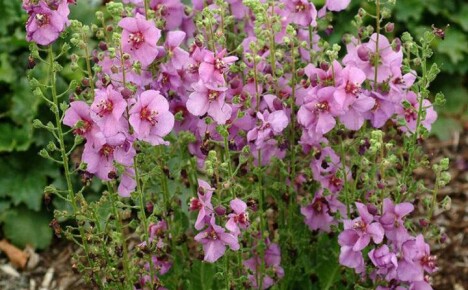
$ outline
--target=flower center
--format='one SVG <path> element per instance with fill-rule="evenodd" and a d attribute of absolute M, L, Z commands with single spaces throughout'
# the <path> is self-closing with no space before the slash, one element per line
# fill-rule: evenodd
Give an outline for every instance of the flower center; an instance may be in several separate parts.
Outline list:
<path fill-rule="evenodd" d="M 328 102 L 324 101 L 323 102 L 317 103 L 315 106 L 316 110 L 320 111 L 321 112 L 329 111 L 329 106 Z"/>
<path fill-rule="evenodd" d="M 105 115 L 110 114 L 113 110 L 113 105 L 112 101 L 108 100 L 102 100 L 97 106 L 99 109 L 98 115 L 101 117 L 102 117 Z"/>
<path fill-rule="evenodd" d="M 45 25 L 49 24 L 50 20 L 48 15 L 44 14 L 36 14 L 35 18 L 38 25 L 41 27 Z"/>
<path fill-rule="evenodd" d="M 129 38 L 129 42 L 131 42 L 133 47 L 138 49 L 144 41 L 145 39 L 143 34 L 139 31 L 138 32 L 132 33 L 130 33 Z"/>
<path fill-rule="evenodd" d="M 155 111 L 151 111 L 148 107 L 145 107 L 141 109 L 140 114 L 140 118 L 141 120 L 145 120 L 154 125 L 157 123 L 156 116 L 159 114 Z"/>
<path fill-rule="evenodd" d="M 218 91 L 209 90 L 208 93 L 208 99 L 209 101 L 213 101 L 217 100 L 220 94 L 220 92 Z"/>
<path fill-rule="evenodd" d="M 112 155 L 114 151 L 114 147 L 110 146 L 112 145 L 104 144 L 106 145 L 103 145 L 101 149 L 100 148 L 99 153 L 103 156 L 107 158 Z"/>
<path fill-rule="evenodd" d="M 345 87 L 345 92 L 348 94 L 356 95 L 359 91 L 359 89 L 360 87 L 356 84 L 348 81 Z"/>
<path fill-rule="evenodd" d="M 92 126 L 92 123 L 89 121 L 84 119 L 80 121 L 83 123 L 76 128 L 75 127 L 74 133 L 78 135 L 84 135 L 88 132 L 89 132 Z"/>
<path fill-rule="evenodd" d="M 216 231 L 213 229 L 208 233 L 208 238 L 212 239 L 213 240 L 217 240 L 218 238 Z"/>
<path fill-rule="evenodd" d="M 357 230 L 364 231 L 366 230 L 367 226 L 363 221 L 356 221 L 353 226 L 353 228 Z"/>
<path fill-rule="evenodd" d="M 300 3 L 301 4 L 296 4 L 295 8 L 296 12 L 301 12 L 305 10 L 306 8 L 304 4 Z"/>
<path fill-rule="evenodd" d="M 191 198 L 190 201 L 190 205 L 189 203 L 190 210 L 194 211 L 197 210 L 201 209 L 202 207 L 202 205 L 199 199 L 197 198 Z"/>
<path fill-rule="evenodd" d="M 436 264 L 437 258 L 435 255 L 425 255 L 425 256 L 421 258 L 421 263 L 422 265 L 427 267 L 431 269 L 435 269 L 436 268 Z"/>
<path fill-rule="evenodd" d="M 413 108 L 406 108 L 405 110 L 404 108 L 404 113 L 406 121 L 409 122 L 413 120 L 416 120 L 417 118 L 417 114 Z"/>
<path fill-rule="evenodd" d="M 226 65 L 222 59 L 216 58 L 215 62 L 215 66 L 216 70 L 220 71 L 226 68 Z"/>

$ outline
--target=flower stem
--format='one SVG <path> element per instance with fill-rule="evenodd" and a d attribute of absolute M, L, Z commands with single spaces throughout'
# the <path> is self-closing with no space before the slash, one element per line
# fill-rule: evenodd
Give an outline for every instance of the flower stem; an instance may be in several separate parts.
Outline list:
<path fill-rule="evenodd" d="M 79 210 L 75 193 L 73 189 L 69 165 L 69 161 L 63 137 L 64 135 L 62 128 L 59 104 L 56 87 L 56 72 L 54 66 L 54 54 L 52 46 L 51 44 L 48 48 L 49 58 L 49 64 L 50 84 L 52 96 L 52 102 L 51 109 L 55 116 L 55 120 L 57 129 L 57 134 L 59 145 L 59 149 L 61 154 L 66 182 L 67 186 L 68 198 L 71 202 L 74 217 L 78 217 Z M 94 273 L 95 267 L 94 261 L 90 257 L 90 251 L 84 229 L 79 223 L 77 223 L 85 254 L 90 265 Z M 102 285 L 102 281 L 98 272 L 96 272 L 97 280 L 98 285 Z"/>

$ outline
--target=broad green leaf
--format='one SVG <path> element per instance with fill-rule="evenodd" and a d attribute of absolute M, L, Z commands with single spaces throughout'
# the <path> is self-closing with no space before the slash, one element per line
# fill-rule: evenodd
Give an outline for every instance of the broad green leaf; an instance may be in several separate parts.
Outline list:
<path fill-rule="evenodd" d="M 12 102 L 10 110 L 10 116 L 13 121 L 17 124 L 21 124 L 30 123 L 35 117 L 37 113 L 38 107 L 41 102 L 41 99 L 37 97 L 32 93 L 27 78 L 22 78 L 12 86 L 14 90 L 14 94 L 12 98 Z"/>
<path fill-rule="evenodd" d="M 28 149 L 32 141 L 31 139 L 32 135 L 32 128 L 30 125 L 21 127 L 15 126 L 11 124 L 7 123 L 0 123 L 0 152 L 24 151 Z"/>
<path fill-rule="evenodd" d="M 431 132 L 432 134 L 436 135 L 439 140 L 444 141 L 450 140 L 453 138 L 453 134 L 456 132 L 461 132 L 463 129 L 460 123 L 455 120 L 451 118 L 447 118 L 441 117 L 433 124 Z"/>
<path fill-rule="evenodd" d="M 441 41 L 438 46 L 438 52 L 443 53 L 449 56 L 450 60 L 454 63 L 458 63 L 458 62 L 463 60 L 468 54 L 468 37 L 463 32 L 456 30 L 447 30 L 445 40 Z"/>
<path fill-rule="evenodd" d="M 9 56 L 7 53 L 3 53 L 1 54 L 0 55 L 0 82 L 11 83 L 15 80 L 16 73 L 10 63 Z"/>
<path fill-rule="evenodd" d="M 46 160 L 31 152 L 20 153 L 22 154 L 15 153 L 0 158 L 0 172 L 2 172 L 2 178 L 0 178 L 0 197 L 9 197 L 14 205 L 24 204 L 31 210 L 39 211 L 41 207 L 43 193 L 43 189 L 48 183 L 48 177 L 56 177 L 57 173 L 56 167 Z"/>
<path fill-rule="evenodd" d="M 37 249 L 46 249 L 51 243 L 53 234 L 49 225 L 51 217 L 43 212 L 36 212 L 23 207 L 18 208 L 9 210 L 3 226 L 5 235 L 11 242 L 21 248 L 25 247 L 26 245 L 30 245 Z"/>

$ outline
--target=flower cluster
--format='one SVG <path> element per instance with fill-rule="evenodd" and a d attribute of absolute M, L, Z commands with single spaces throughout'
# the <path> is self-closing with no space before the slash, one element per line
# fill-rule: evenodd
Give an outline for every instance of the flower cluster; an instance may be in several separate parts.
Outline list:
<path fill-rule="evenodd" d="M 355 269 L 356 273 L 366 273 L 366 264 L 362 251 L 368 248 L 369 265 L 371 269 L 370 277 L 376 281 L 386 281 L 388 288 L 382 286 L 378 289 L 393 289 L 397 286 L 406 287 L 413 289 L 431 289 L 426 273 L 431 274 L 437 270 L 435 256 L 430 255 L 429 246 L 424 240 L 423 235 L 411 236 L 404 223 L 404 218 L 414 210 L 414 206 L 410 203 L 395 204 L 387 197 L 383 202 L 381 214 L 375 207 L 356 202 L 356 206 L 359 216 L 352 220 L 343 220 L 344 230 L 339 236 L 339 244 L 341 245 L 340 264 Z"/>
<path fill-rule="evenodd" d="M 198 179 L 198 198 L 192 198 L 190 201 L 190 211 L 198 211 L 198 216 L 195 224 L 195 228 L 202 231 L 196 235 L 194 239 L 198 242 L 202 244 L 205 255 L 204 260 L 208 262 L 215 262 L 224 255 L 227 245 L 231 249 L 235 251 L 239 250 L 240 246 L 238 240 L 238 238 L 241 233 L 240 229 L 245 229 L 249 226 L 249 222 L 246 203 L 237 198 L 230 201 L 230 205 L 232 212 L 226 216 L 226 210 L 222 208 L 214 210 L 211 201 L 214 190 L 205 180 Z M 228 219 L 224 228 L 216 224 L 216 215 L 220 218 Z"/>
<path fill-rule="evenodd" d="M 23 8 L 28 13 L 29 17 L 26 24 L 27 40 L 42 45 L 48 45 L 54 42 L 66 28 L 69 24 L 68 16 L 70 12 L 68 5 L 71 3 L 74 4 L 75 0 L 40 0 L 36 1 L 32 0 L 23 0 Z"/>
<path fill-rule="evenodd" d="M 212 183 L 190 175 L 191 183 L 196 182 L 196 197 L 190 198 L 189 211 L 197 214 L 194 226 L 197 232 L 193 239 L 203 247 L 204 261 L 214 263 L 225 255 L 227 248 L 236 251 L 250 242 L 252 256 L 241 263 L 252 288 L 269 288 L 284 276 L 279 243 L 269 241 L 280 229 L 265 224 L 263 191 L 258 214 L 243 201 L 259 192 L 238 194 L 237 187 L 255 191 L 250 183 L 257 182 L 262 186 L 263 179 L 258 172 L 286 177 L 284 181 L 288 186 L 293 179 L 296 187 L 287 188 L 289 203 L 279 207 L 292 216 L 299 200 L 304 201 L 300 210 L 309 229 L 328 233 L 339 232 L 340 263 L 371 279 L 382 289 L 399 286 L 414 289 L 430 289 L 426 275 L 436 271 L 435 261 L 422 235 L 412 236 L 403 221 L 414 209 L 408 201 L 396 204 L 388 198 L 367 204 L 355 203 L 359 216 L 353 219 L 352 204 L 359 199 L 359 178 L 344 152 L 336 153 L 336 142 L 344 144 L 345 130 L 350 134 L 360 130 L 393 127 L 405 136 L 419 136 L 420 127 L 430 129 L 437 116 L 430 101 L 417 91 L 418 73 L 405 64 L 404 47 L 399 39 L 389 40 L 379 27 L 375 32 L 360 26 L 358 36 L 344 38 L 346 50 L 342 59 L 338 58 L 339 46 L 326 43 L 322 37 L 333 29 L 321 31 L 322 23 L 328 23 L 330 13 L 346 9 L 351 0 L 327 0 L 319 9 L 309 0 L 262 1 L 258 0 L 194 1 L 189 9 L 179 0 L 123 0 L 130 8 L 115 8 L 121 15 L 113 15 L 114 26 L 103 25 L 98 48 L 92 52 L 93 69 L 88 67 L 87 77 L 73 96 L 62 122 L 71 128 L 74 134 L 85 140 L 80 169 L 104 181 L 119 180 L 118 192 L 123 197 L 129 197 L 137 188 L 137 148 L 143 143 L 155 146 L 170 146 L 169 139 L 189 132 L 194 137 L 187 150 L 198 161 L 190 173 L 213 177 Z M 23 6 L 30 16 L 27 26 L 27 39 L 43 46 L 53 43 L 68 25 L 68 0 L 23 0 Z M 173 267 L 164 254 L 168 249 L 166 241 L 173 238 L 167 229 L 172 217 L 167 208 L 165 220 L 150 226 L 148 239 L 138 246 L 157 249 L 144 269 L 158 270 L 151 275 L 141 275 L 138 289 L 157 281 Z M 222 156 L 222 164 L 212 164 L 210 155 Z M 363 142 L 357 154 L 362 155 L 372 144 Z M 368 176 L 380 180 L 383 166 Z M 348 196 L 350 182 L 355 186 L 353 196 Z M 249 207 L 257 219 L 249 221 Z M 246 231 L 260 233 L 246 239 Z M 268 166 L 280 163 L 280 169 Z M 230 192 L 229 198 L 220 192 Z"/>

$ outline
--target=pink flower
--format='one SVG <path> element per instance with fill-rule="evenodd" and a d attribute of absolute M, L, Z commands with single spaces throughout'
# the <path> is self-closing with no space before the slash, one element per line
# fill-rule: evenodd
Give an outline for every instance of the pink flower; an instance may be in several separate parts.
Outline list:
<path fill-rule="evenodd" d="M 241 233 L 239 227 L 243 229 L 246 229 L 249 225 L 249 221 L 248 214 L 246 211 L 247 207 L 246 203 L 241 200 L 237 198 L 235 199 L 230 201 L 230 206 L 231 208 L 234 212 L 228 215 L 229 219 L 227 223 L 226 224 L 226 228 L 230 231 L 235 235 L 237 236 Z"/>
<path fill-rule="evenodd" d="M 110 85 L 105 89 L 95 89 L 95 97 L 94 101 L 91 106 L 91 110 L 93 111 L 93 118 L 102 130 L 105 135 L 108 136 L 116 134 L 120 130 L 119 121 L 125 111 L 127 107 L 127 103 L 119 92 L 113 89 L 112 85 Z"/>
<path fill-rule="evenodd" d="M 309 226 L 310 230 L 320 230 L 326 232 L 330 232 L 330 226 L 338 224 L 333 215 L 335 212 L 339 211 L 344 213 L 343 209 L 345 209 L 344 205 L 336 199 L 333 195 L 323 196 L 323 190 L 321 189 L 317 191 L 312 201 L 309 205 L 305 207 L 301 207 L 301 213 L 305 218 L 305 223 Z"/>
<path fill-rule="evenodd" d="M 185 7 L 180 0 L 151 0 L 150 5 L 151 9 L 153 9 L 159 15 L 158 19 L 161 18 L 164 22 L 164 30 L 173 30 L 181 26 L 183 19 L 185 15 L 184 11 Z"/>
<path fill-rule="evenodd" d="M 408 202 L 398 204 L 394 204 L 391 199 L 387 198 L 383 200 L 383 211 L 382 215 L 379 220 L 385 230 L 385 234 L 387 238 L 394 242 L 401 247 L 402 242 L 407 241 L 409 234 L 405 227 L 403 218 L 414 210 L 414 206 Z"/>
<path fill-rule="evenodd" d="M 286 3 L 286 7 L 290 13 L 289 14 L 288 20 L 296 24 L 307 27 L 311 25 L 316 26 L 317 11 L 313 3 L 306 0 L 286 0 L 282 2 Z"/>
<path fill-rule="evenodd" d="M 264 142 L 271 138 L 280 134 L 287 126 L 289 122 L 288 118 L 286 114 L 283 110 L 279 110 L 271 113 L 264 111 L 263 114 L 257 111 L 257 117 L 260 122 L 260 124 L 248 132 L 247 137 L 247 141 L 251 142 L 255 140 L 255 144 L 261 147 Z"/>
<path fill-rule="evenodd" d="M 120 196 L 125 197 L 129 197 L 130 195 L 135 189 L 137 185 L 135 178 L 135 173 L 134 168 L 130 167 L 126 167 L 124 172 L 122 173 L 120 182 L 118 188 L 118 192 Z"/>
<path fill-rule="evenodd" d="M 165 46 L 166 50 L 170 57 L 171 61 L 175 69 L 180 69 L 185 66 L 188 62 L 189 56 L 188 52 L 179 47 L 182 43 L 186 37 L 186 33 L 182 31 L 169 31 L 166 39 Z"/>
<path fill-rule="evenodd" d="M 215 189 L 210 186 L 205 180 L 198 179 L 198 198 L 191 198 L 190 203 L 189 210 L 194 211 L 199 210 L 197 219 L 195 223 L 195 228 L 200 231 L 206 224 L 206 218 L 210 218 L 210 217 L 213 212 L 213 207 L 211 203 L 211 198 L 213 193 Z"/>
<path fill-rule="evenodd" d="M 336 124 L 335 116 L 338 116 L 341 112 L 340 106 L 336 102 L 333 96 L 335 89 L 334 87 L 326 87 L 317 91 L 317 95 L 313 94 L 309 99 L 305 100 L 305 104 L 301 106 L 298 112 L 298 122 L 302 125 L 312 134 L 322 135 L 333 129 Z"/>
<path fill-rule="evenodd" d="M 85 144 L 82 158 L 83 162 L 87 164 L 87 171 L 98 176 L 102 180 L 110 180 L 111 178 L 110 173 L 116 174 L 116 169 L 114 165 L 114 161 L 122 165 L 129 167 L 133 165 L 133 158 L 137 153 L 130 142 L 123 133 L 119 133 L 113 136 L 105 136 L 101 134 L 96 138 L 94 143 L 90 143 L 88 142 Z"/>
<path fill-rule="evenodd" d="M 402 117 L 406 120 L 406 125 L 399 128 L 404 132 L 410 132 L 414 133 L 416 131 L 416 127 L 419 109 L 419 102 L 418 98 L 421 97 L 417 95 L 411 91 L 406 94 L 405 99 L 410 105 L 407 109 L 402 105 L 397 108 L 397 114 Z M 430 101 L 425 98 L 422 102 L 423 107 L 422 111 L 422 115 L 420 120 L 422 126 L 426 128 L 427 130 L 431 130 L 432 125 L 437 118 L 437 114 L 434 109 Z"/>
<path fill-rule="evenodd" d="M 195 236 L 194 239 L 202 244 L 205 255 L 204 258 L 205 261 L 212 263 L 216 261 L 224 255 L 227 246 L 228 246 L 235 251 L 239 250 L 240 246 L 237 239 L 233 234 L 228 233 L 227 234 L 223 228 L 215 224 L 215 220 L 213 216 L 210 221 L 209 227 Z"/>
<path fill-rule="evenodd" d="M 205 54 L 202 62 L 199 67 L 199 74 L 201 79 L 205 82 L 212 82 L 225 83 L 223 75 L 227 70 L 231 64 L 235 62 L 238 58 L 234 56 L 230 56 L 226 57 L 226 50 L 222 50 L 215 55 L 213 52 L 209 51 Z"/>
<path fill-rule="evenodd" d="M 398 278 L 403 281 L 424 281 L 424 272 L 432 273 L 437 271 L 436 260 L 435 256 L 430 255 L 430 250 L 429 245 L 425 242 L 422 233 L 415 238 L 409 240 L 402 244 L 402 248 L 403 258 L 399 262 L 399 266 L 397 270 L 398 274 Z"/>
<path fill-rule="evenodd" d="M 352 0 L 327 0 L 325 4 L 328 10 L 337 12 L 343 10 L 347 8 L 351 1 Z"/>
<path fill-rule="evenodd" d="M 91 111 L 89 105 L 83 101 L 75 101 L 70 103 L 70 107 L 66 111 L 64 116 L 63 123 L 68 126 L 74 128 L 74 134 L 82 136 L 86 139 L 92 143 L 93 138 L 99 131 L 91 116 Z"/>
<path fill-rule="evenodd" d="M 129 113 L 130 115 L 129 121 L 133 128 L 137 138 L 141 140 L 146 141 L 153 145 L 159 145 L 161 144 L 168 145 L 168 142 L 164 141 L 163 137 L 170 133 L 174 126 L 174 115 L 169 110 L 169 104 L 165 97 L 164 97 L 157 91 L 149 90 L 141 93 L 135 105 L 131 109 Z"/>
<path fill-rule="evenodd" d="M 22 6 L 28 11 L 29 17 L 26 26 L 27 35 L 26 37 L 28 41 L 32 41 L 42 45 L 48 45 L 54 42 L 69 24 L 68 16 L 69 14 L 69 10 L 67 1 L 60 1 L 57 6 L 51 8 L 44 0 L 40 0 L 38 5 L 34 5 L 26 3 Z"/>
<path fill-rule="evenodd" d="M 137 14 L 136 17 L 125 17 L 119 22 L 119 26 L 123 29 L 121 37 L 121 43 L 123 52 L 127 53 L 142 64 L 142 66 L 146 67 L 152 63 L 158 54 L 157 43 L 161 36 L 161 31 L 155 27 L 154 22 L 146 20 L 143 15 Z"/>
<path fill-rule="evenodd" d="M 228 89 L 224 87 L 218 87 L 212 84 L 204 83 L 203 81 L 199 81 L 199 82 L 192 85 L 194 92 L 190 94 L 189 98 L 186 105 L 189 112 L 196 116 L 202 116 L 207 113 L 211 117 L 219 124 L 225 124 L 227 120 L 231 118 L 232 109 L 229 105 L 225 103 L 225 91 Z"/>

